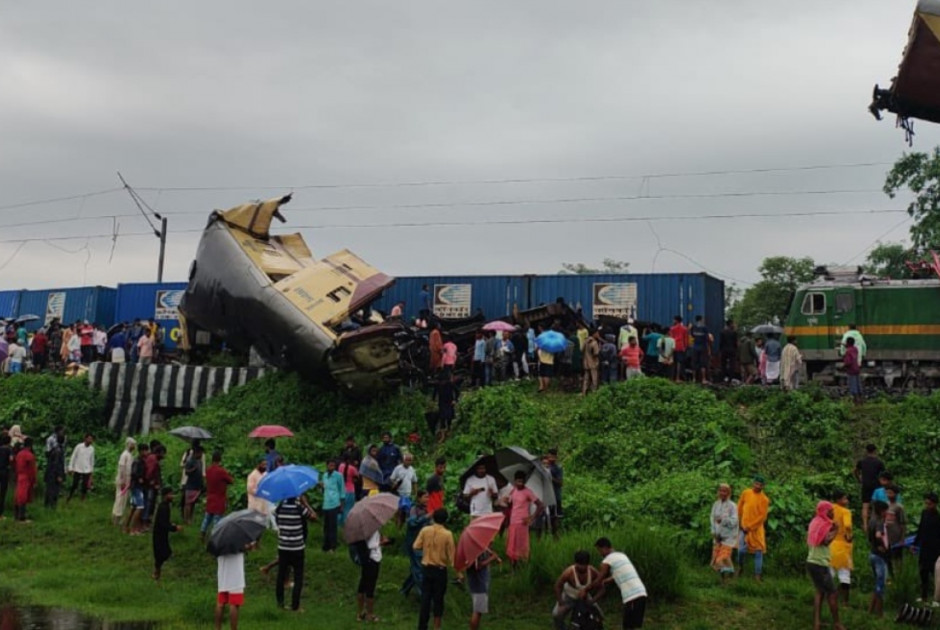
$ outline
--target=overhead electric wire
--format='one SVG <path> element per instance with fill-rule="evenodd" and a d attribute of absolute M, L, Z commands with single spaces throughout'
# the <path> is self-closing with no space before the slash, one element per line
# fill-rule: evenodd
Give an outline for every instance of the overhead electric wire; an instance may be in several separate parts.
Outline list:
<path fill-rule="evenodd" d="M 751 174 L 858 168 L 890 165 L 890 162 L 862 162 L 856 163 L 811 165 L 746 169 L 733 169 L 708 171 L 670 172 L 633 175 L 603 175 L 589 176 L 514 178 L 463 180 L 433 180 L 417 181 L 308 184 L 288 186 L 164 186 L 138 187 L 142 191 L 183 192 L 256 190 L 350 189 L 359 188 L 381 188 L 468 185 L 518 184 L 527 183 L 552 183 L 655 179 L 668 178 L 715 176 L 742 174 Z"/>
<path fill-rule="evenodd" d="M 0 205 L 0 211 L 61 202 L 87 198 L 119 192 L 125 190 L 121 187 L 107 189 L 60 197 L 41 199 L 15 203 L 12 204 Z"/>

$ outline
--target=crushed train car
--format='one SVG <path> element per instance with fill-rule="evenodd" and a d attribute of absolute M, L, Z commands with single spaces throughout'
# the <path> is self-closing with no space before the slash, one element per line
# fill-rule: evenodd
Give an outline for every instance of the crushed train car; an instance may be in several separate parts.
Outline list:
<path fill-rule="evenodd" d="M 869 110 L 880 121 L 882 111 L 888 111 L 898 115 L 899 125 L 907 131 L 909 141 L 913 133 L 911 118 L 940 123 L 940 0 L 919 0 L 916 7 L 906 46 L 903 52 L 897 75 L 892 80 L 889 89 L 883 89 L 876 85 Z"/>
<path fill-rule="evenodd" d="M 370 305 L 395 279 L 377 270 L 347 249 L 316 260 L 300 234 L 270 235 L 271 220 L 286 222 L 279 209 L 292 198 L 288 196 L 212 212 L 202 235 L 179 309 L 190 330 L 195 326 L 216 335 L 235 348 L 255 351 L 269 364 L 293 369 L 310 378 L 332 378 L 352 394 L 368 396 L 396 386 L 400 381 L 400 340 L 409 333 L 399 321 L 383 321 L 371 312 Z"/>

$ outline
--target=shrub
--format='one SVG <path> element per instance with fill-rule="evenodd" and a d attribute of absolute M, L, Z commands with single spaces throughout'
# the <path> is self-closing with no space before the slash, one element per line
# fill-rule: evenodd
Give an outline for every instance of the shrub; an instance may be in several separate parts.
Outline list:
<path fill-rule="evenodd" d="M 47 374 L 18 374 L 0 380 L 0 425 L 7 426 L 19 424 L 25 433 L 37 439 L 49 435 L 56 424 L 63 424 L 70 436 L 78 436 L 90 431 L 105 439 L 109 438 L 102 426 L 106 424 L 104 396 L 90 388 L 85 377 L 67 379 Z"/>

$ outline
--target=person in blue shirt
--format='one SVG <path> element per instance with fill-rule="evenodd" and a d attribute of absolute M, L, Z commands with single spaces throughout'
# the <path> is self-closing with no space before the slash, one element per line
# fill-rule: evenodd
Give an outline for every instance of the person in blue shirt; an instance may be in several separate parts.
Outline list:
<path fill-rule="evenodd" d="M 659 341 L 663 336 L 655 325 L 651 327 L 644 329 L 642 339 L 646 346 L 644 358 L 645 368 L 645 373 L 650 375 L 659 373 L 659 352 L 658 345 Z"/>
<path fill-rule="evenodd" d="M 485 369 L 484 367 L 486 355 L 486 342 L 482 331 L 477 331 L 474 344 L 472 366 L 472 386 L 483 386 L 485 378 Z"/>
<path fill-rule="evenodd" d="M 419 318 L 426 321 L 432 312 L 432 303 L 431 296 L 428 285 L 424 284 L 419 294 L 419 298 L 418 302 L 419 306 Z"/>
<path fill-rule="evenodd" d="M 402 453 L 398 446 L 393 443 L 391 436 L 389 432 L 382 433 L 382 444 L 376 458 L 383 476 L 384 482 L 388 483 L 389 478 L 394 470 L 402 461 Z"/>
<path fill-rule="evenodd" d="M 690 329 L 690 334 L 693 339 L 692 356 L 692 361 L 694 378 L 701 377 L 702 384 L 708 384 L 708 372 L 710 352 L 709 341 L 710 337 L 708 328 L 705 326 L 703 316 L 699 315 Z"/>
<path fill-rule="evenodd" d="M 274 439 L 268 439 L 265 443 L 265 453 L 264 458 L 267 465 L 267 472 L 272 472 L 279 466 L 280 456 L 275 447 L 275 443 Z"/>

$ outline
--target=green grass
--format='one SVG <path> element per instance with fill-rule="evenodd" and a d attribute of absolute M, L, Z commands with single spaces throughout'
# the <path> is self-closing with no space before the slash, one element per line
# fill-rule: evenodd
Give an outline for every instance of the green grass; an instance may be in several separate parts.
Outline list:
<path fill-rule="evenodd" d="M 31 525 L 0 521 L 0 557 L 4 558 L 0 592 L 10 593 L 22 603 L 75 609 L 109 621 L 153 620 L 165 629 L 206 628 L 211 624 L 215 593 L 215 561 L 201 547 L 195 526 L 171 537 L 175 555 L 164 568 L 164 577 L 158 585 L 150 578 L 152 560 L 149 537 L 128 537 L 109 524 L 110 497 L 98 496 L 83 504 L 75 502 L 51 512 L 33 505 Z M 723 586 L 709 569 L 677 549 L 680 565 L 646 569 L 647 584 L 667 582 L 656 589 L 674 589 L 675 601 L 652 600 L 646 628 L 704 629 L 805 628 L 810 624 L 812 588 L 807 577 L 792 574 L 778 575 L 773 548 L 767 561 L 765 582 L 758 584 L 747 576 Z M 258 568 L 276 555 L 274 538 L 267 533 L 261 548 L 247 557 L 247 605 L 241 610 L 244 628 L 355 628 L 355 591 L 358 573 L 342 548 L 335 555 L 320 552 L 320 529 L 313 525 L 307 553 L 306 585 L 301 603 L 306 612 L 298 614 L 276 609 L 273 580 L 262 576 Z M 560 541 L 533 541 L 533 559 L 528 566 L 513 576 L 506 567 L 495 568 L 491 600 L 492 613 L 484 619 L 485 627 L 513 630 L 543 629 L 550 626 L 551 580 L 569 562 L 571 549 L 588 546 L 597 532 L 581 531 L 566 534 Z M 394 546 L 385 552 L 377 595 L 376 613 L 383 618 L 383 628 L 415 628 L 418 611 L 417 598 L 404 599 L 397 591 L 407 572 L 407 559 Z M 855 588 L 852 608 L 843 611 L 846 626 L 857 630 L 895 627 L 892 621 L 871 619 L 864 611 L 869 595 Z M 451 587 L 446 602 L 445 627 L 463 627 L 471 609 L 467 593 Z M 870 587 L 869 569 L 862 549 L 856 550 L 856 573 L 865 591 Z M 917 566 L 908 560 L 895 585 L 910 584 Z M 616 616 L 616 597 L 609 592 L 604 601 L 609 614 Z M 648 549 L 626 547 L 640 566 Z M 643 543 L 632 540 L 634 546 L 654 546 L 669 539 L 656 540 L 655 533 Z M 392 526 L 385 533 L 398 535 Z M 889 617 L 894 602 L 889 598 Z"/>

